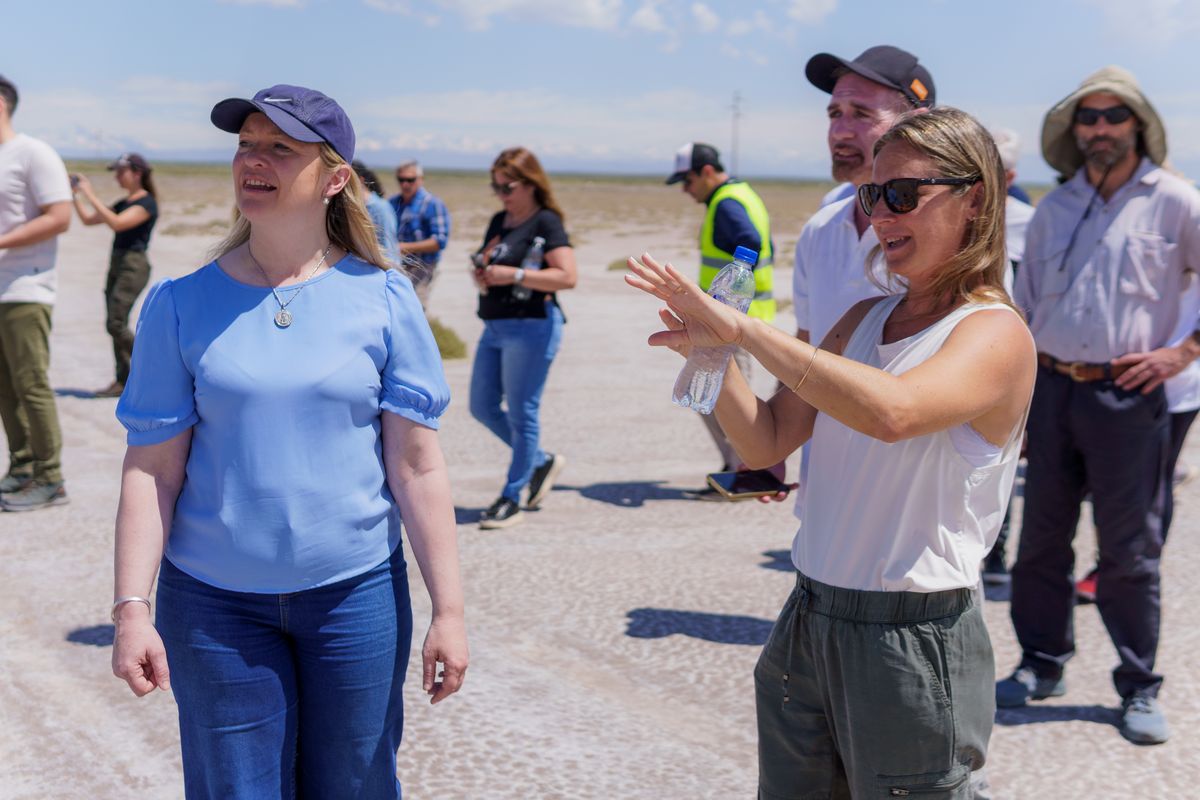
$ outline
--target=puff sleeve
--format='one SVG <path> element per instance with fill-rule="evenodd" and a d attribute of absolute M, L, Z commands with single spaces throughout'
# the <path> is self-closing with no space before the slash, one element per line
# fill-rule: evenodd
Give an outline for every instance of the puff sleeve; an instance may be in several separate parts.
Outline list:
<path fill-rule="evenodd" d="M 124 391 L 117 405 L 116 416 L 127 431 L 127 444 L 132 445 L 152 445 L 166 441 L 194 425 L 198 420 L 195 405 L 193 376 L 183 359 L 179 339 L 179 322 L 176 310 L 172 280 L 165 280 L 152 287 L 143 305 L 137 327 L 130 374 Z"/>
<path fill-rule="evenodd" d="M 450 393 L 444 374 L 439 350 L 409 278 L 397 270 L 388 270 L 386 274 L 386 291 L 389 314 L 389 329 L 386 333 L 387 359 L 381 375 L 382 390 L 380 408 L 432 429 L 439 428 L 439 419 L 450 402 Z"/>

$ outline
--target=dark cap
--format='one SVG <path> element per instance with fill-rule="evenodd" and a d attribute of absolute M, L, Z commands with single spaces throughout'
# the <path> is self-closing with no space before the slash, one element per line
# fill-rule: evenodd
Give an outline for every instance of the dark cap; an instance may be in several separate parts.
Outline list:
<path fill-rule="evenodd" d="M 680 148 L 676 154 L 673 174 L 664 182 L 668 185 L 674 184 L 684 180 L 688 172 L 699 172 L 705 165 L 711 165 L 719 172 L 724 170 L 715 147 L 702 143 L 689 143 Z"/>
<path fill-rule="evenodd" d="M 355 135 L 349 118 L 337 102 L 318 91 L 302 87 L 281 84 L 259 91 L 251 100 L 232 98 L 221 101 L 213 107 L 210 117 L 216 127 L 230 133 L 238 133 L 248 115 L 260 110 L 287 135 L 299 141 L 310 142 L 326 142 L 348 163 L 354 159 Z"/>
<path fill-rule="evenodd" d="M 918 62 L 917 57 L 899 48 L 885 45 L 869 48 L 851 62 L 828 53 L 820 53 L 809 59 L 805 71 L 808 79 L 816 88 L 831 94 L 837 81 L 835 75 L 839 69 L 846 69 L 871 81 L 902 92 L 914 107 L 931 107 L 935 106 L 936 92 L 932 77 L 928 70 Z"/>
<path fill-rule="evenodd" d="M 15 108 L 19 99 L 19 94 L 15 85 L 1 74 L 0 76 L 0 93 L 7 98 L 8 111 L 11 115 Z"/>
<path fill-rule="evenodd" d="M 143 156 L 137 153 L 128 152 L 122 154 L 107 165 L 107 170 L 116 170 L 122 168 L 133 168 L 140 172 L 146 173 L 150 172 L 151 167 Z"/>

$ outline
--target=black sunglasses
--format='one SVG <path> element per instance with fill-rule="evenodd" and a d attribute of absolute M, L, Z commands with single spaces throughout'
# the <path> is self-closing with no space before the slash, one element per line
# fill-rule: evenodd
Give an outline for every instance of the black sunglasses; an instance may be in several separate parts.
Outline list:
<path fill-rule="evenodd" d="M 493 181 L 490 185 L 493 192 L 502 196 L 510 196 L 521 183 L 518 179 L 505 184 L 499 184 Z"/>
<path fill-rule="evenodd" d="M 932 185 L 947 185 L 952 186 L 969 185 L 978 182 L 982 178 L 899 178 L 890 180 L 881 185 L 872 183 L 864 184 L 857 189 L 857 196 L 862 210 L 869 217 L 878 201 L 882 198 L 890 210 L 898 214 L 908 213 L 916 209 L 919 199 L 918 187 Z"/>
<path fill-rule="evenodd" d="M 404 184 L 411 183 L 415 183 L 417 179 L 416 177 L 403 177 L 397 176 L 396 179 L 399 183 Z"/>
<path fill-rule="evenodd" d="M 1091 108 L 1077 108 L 1074 115 L 1075 123 L 1085 126 L 1095 126 L 1102 117 L 1109 125 L 1117 125 L 1125 122 L 1133 116 L 1133 112 L 1128 106 L 1118 105 L 1101 109 Z"/>

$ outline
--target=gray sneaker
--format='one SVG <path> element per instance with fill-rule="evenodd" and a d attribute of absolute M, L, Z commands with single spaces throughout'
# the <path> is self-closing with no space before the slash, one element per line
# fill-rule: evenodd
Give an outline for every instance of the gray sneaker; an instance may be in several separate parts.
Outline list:
<path fill-rule="evenodd" d="M 1038 700 L 1065 695 L 1066 689 L 1064 679 L 1047 679 L 1039 678 L 1031 667 L 1022 666 L 1007 678 L 996 683 L 996 705 L 1000 708 L 1009 708 L 1022 707 L 1030 700 Z"/>
<path fill-rule="evenodd" d="M 16 492 L 24 488 L 33 482 L 33 478 L 32 474 L 15 474 L 10 472 L 4 478 L 0 479 L 0 494 L 4 494 Z"/>
<path fill-rule="evenodd" d="M 1120 732 L 1128 740 L 1137 744 L 1161 744 L 1169 739 L 1169 730 L 1162 710 L 1156 698 L 1147 694 L 1138 692 L 1125 699 L 1122 704 L 1123 710 Z"/>
<path fill-rule="evenodd" d="M 31 511 L 51 506 L 67 504 L 69 500 L 61 481 L 53 483 L 41 483 L 31 482 L 22 489 L 12 493 L 5 493 L 0 499 L 0 506 L 4 511 L 11 512 Z"/>

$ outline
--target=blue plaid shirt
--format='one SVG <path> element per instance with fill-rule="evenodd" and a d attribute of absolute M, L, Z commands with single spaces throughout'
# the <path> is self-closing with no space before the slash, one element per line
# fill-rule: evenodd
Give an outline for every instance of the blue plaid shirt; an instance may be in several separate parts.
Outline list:
<path fill-rule="evenodd" d="M 420 241 L 433 237 L 438 241 L 439 250 L 433 253 L 407 254 L 420 260 L 430 268 L 436 266 L 447 243 L 450 232 L 450 216 L 444 203 L 423 187 L 418 189 L 411 202 L 405 204 L 401 195 L 397 194 L 388 201 L 396 212 L 398 223 L 398 241 L 402 243 Z"/>

